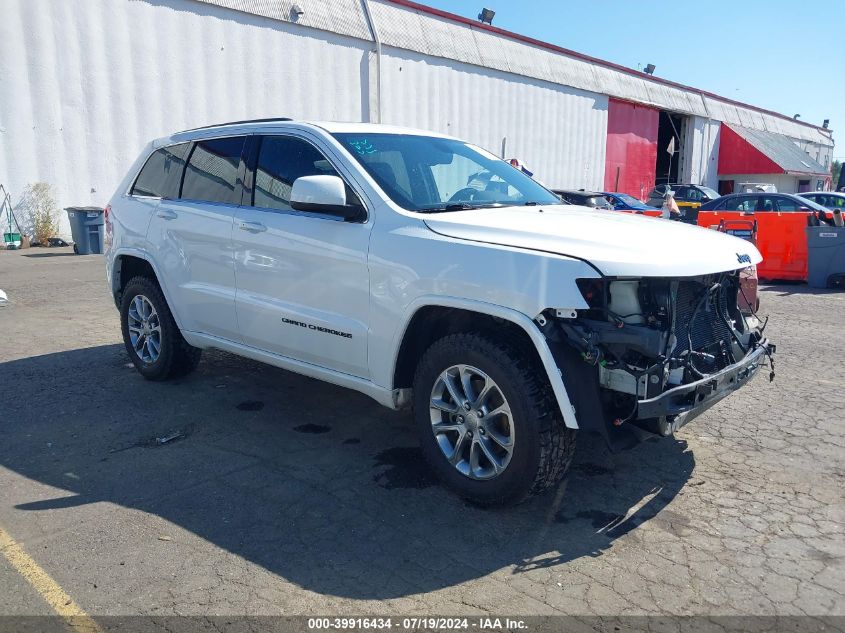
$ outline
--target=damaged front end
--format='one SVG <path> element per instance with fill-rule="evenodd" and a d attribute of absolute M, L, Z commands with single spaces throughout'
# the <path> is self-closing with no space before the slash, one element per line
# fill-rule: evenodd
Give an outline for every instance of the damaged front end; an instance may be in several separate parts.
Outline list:
<path fill-rule="evenodd" d="M 596 279 L 578 280 L 579 288 L 590 309 L 574 311 L 547 310 L 537 320 L 547 338 L 572 398 L 580 426 L 602 433 L 614 449 L 641 437 L 642 433 L 628 433 L 630 427 L 667 437 L 751 379 L 768 359 L 771 368 L 770 379 L 774 377 L 773 354 L 776 348 L 762 335 L 766 325 L 756 317 L 756 298 L 746 297 L 747 285 L 743 284 L 744 270 L 686 278 Z"/>

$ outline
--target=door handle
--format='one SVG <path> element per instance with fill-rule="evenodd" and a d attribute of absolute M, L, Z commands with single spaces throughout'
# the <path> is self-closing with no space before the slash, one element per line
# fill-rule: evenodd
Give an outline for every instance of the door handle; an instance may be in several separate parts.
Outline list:
<path fill-rule="evenodd" d="M 261 223 L 255 222 L 239 222 L 239 229 L 250 232 L 255 233 L 263 232 L 267 230 L 267 227 Z"/>
<path fill-rule="evenodd" d="M 159 209 L 157 212 L 157 217 L 167 220 L 177 219 L 177 214 L 173 211 L 166 209 Z"/>

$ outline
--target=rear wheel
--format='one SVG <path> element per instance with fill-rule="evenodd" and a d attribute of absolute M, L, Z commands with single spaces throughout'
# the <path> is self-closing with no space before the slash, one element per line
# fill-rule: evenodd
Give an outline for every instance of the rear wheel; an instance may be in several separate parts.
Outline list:
<path fill-rule="evenodd" d="M 574 451 L 574 431 L 565 427 L 546 377 L 535 360 L 522 350 L 477 334 L 454 334 L 437 341 L 428 349 L 419 362 L 414 381 L 414 417 L 424 456 L 441 480 L 457 494 L 482 505 L 517 503 L 558 483 L 567 471 Z"/>
<path fill-rule="evenodd" d="M 175 322 L 160 288 L 156 282 L 147 277 L 138 276 L 131 279 L 123 289 L 120 309 L 122 332 L 125 346 L 136 369 L 148 380 L 163 380 L 184 375 L 194 370 L 199 362 L 202 350 L 191 346 L 184 339 Z"/>

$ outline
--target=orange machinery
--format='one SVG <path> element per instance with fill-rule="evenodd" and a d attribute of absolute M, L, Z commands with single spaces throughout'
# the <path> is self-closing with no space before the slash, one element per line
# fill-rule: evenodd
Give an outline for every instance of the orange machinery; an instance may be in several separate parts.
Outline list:
<path fill-rule="evenodd" d="M 721 225 L 729 229 L 724 232 L 737 234 L 729 227 L 739 224 L 757 224 L 756 244 L 763 257 L 763 261 L 757 266 L 758 278 L 768 280 L 787 280 L 806 281 L 808 272 L 808 247 L 805 229 L 813 212 L 769 212 L 751 213 L 739 211 L 698 211 L 698 226 L 716 229 Z"/>

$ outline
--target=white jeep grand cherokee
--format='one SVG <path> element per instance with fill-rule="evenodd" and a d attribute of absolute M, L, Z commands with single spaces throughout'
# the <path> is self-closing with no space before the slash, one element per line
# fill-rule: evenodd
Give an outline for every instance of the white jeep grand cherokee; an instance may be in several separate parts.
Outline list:
<path fill-rule="evenodd" d="M 370 124 L 306 123 L 275 119 L 220 125 L 180 133 L 150 143 L 136 162 L 107 208 L 107 270 L 127 349 L 140 374 L 157 381 L 193 371 L 204 348 L 218 348 L 362 392 L 391 408 L 412 406 L 423 452 L 434 471 L 452 490 L 479 503 L 511 503 L 548 488 L 561 479 L 571 461 L 577 429 L 600 433 L 614 449 L 650 433 L 668 435 L 750 379 L 772 351 L 755 316 L 738 309 L 739 272 L 762 259 L 752 244 L 717 232 L 663 220 L 563 205 L 554 194 L 489 152 L 448 136 Z"/>

